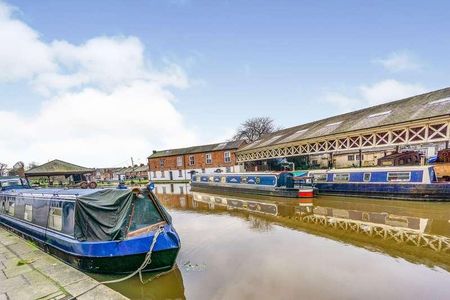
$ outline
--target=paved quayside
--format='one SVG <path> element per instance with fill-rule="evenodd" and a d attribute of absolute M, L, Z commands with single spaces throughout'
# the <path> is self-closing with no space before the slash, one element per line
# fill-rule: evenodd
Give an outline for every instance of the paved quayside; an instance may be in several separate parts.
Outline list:
<path fill-rule="evenodd" d="M 29 242 L 6 230 L 0 226 L 0 300 L 15 299 L 96 299 L 113 299 L 122 300 L 127 298 L 95 280 L 83 273 L 71 267 L 42 251 Z"/>

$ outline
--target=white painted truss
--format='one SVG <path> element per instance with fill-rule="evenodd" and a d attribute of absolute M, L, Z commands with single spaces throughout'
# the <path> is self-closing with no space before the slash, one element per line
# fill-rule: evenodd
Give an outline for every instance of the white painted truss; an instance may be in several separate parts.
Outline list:
<path fill-rule="evenodd" d="M 341 151 L 362 150 L 373 149 L 392 146 L 414 145 L 421 144 L 443 142 L 450 140 L 450 117 L 438 120 L 423 122 L 417 122 L 401 126 L 400 125 L 349 133 L 346 135 L 324 136 L 323 139 L 305 140 L 285 144 L 273 145 L 269 145 L 261 148 L 237 152 L 237 158 L 238 162 L 242 162 L 284 157 L 306 155 L 329 153 Z"/>

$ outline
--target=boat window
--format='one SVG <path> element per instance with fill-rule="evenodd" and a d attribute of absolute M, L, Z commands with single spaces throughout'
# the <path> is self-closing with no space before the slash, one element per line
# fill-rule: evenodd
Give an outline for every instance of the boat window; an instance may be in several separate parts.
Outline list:
<path fill-rule="evenodd" d="M 339 174 L 334 174 L 333 179 L 334 177 L 334 181 L 349 181 L 349 174 L 347 173 L 340 174 L 338 173 Z"/>
<path fill-rule="evenodd" d="M 51 207 L 49 212 L 48 223 L 48 227 L 59 231 L 62 230 L 62 208 L 55 207 Z"/>
<path fill-rule="evenodd" d="M 363 181 L 365 182 L 369 182 L 371 179 L 371 173 L 364 173 L 363 177 Z"/>
<path fill-rule="evenodd" d="M 134 205 L 132 214 L 132 218 L 130 223 L 129 232 L 130 232 L 161 222 L 164 220 L 155 206 L 152 200 L 147 197 L 139 197 L 134 200 Z"/>
<path fill-rule="evenodd" d="M 25 207 L 24 215 L 24 219 L 30 222 L 32 221 L 32 205 L 26 204 Z"/>
<path fill-rule="evenodd" d="M 11 201 L 9 201 L 8 204 L 7 211 L 8 209 L 8 214 L 12 216 L 14 216 L 15 212 L 15 203 Z"/>
<path fill-rule="evenodd" d="M 325 173 L 321 174 L 313 174 L 314 181 L 327 181 L 327 174 Z"/>
<path fill-rule="evenodd" d="M 409 172 L 389 172 L 387 176 L 387 180 L 389 181 L 396 182 L 409 182 L 411 173 Z"/>

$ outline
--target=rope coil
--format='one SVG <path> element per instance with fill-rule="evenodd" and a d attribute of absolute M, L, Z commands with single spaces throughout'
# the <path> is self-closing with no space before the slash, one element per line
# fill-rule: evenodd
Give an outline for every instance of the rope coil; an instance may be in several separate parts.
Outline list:
<path fill-rule="evenodd" d="M 109 284 L 121 282 L 131 278 L 137 274 L 139 274 L 140 281 L 144 284 L 144 282 L 142 276 L 142 272 L 145 268 L 147 265 L 151 263 L 151 256 L 158 237 L 163 231 L 164 227 L 160 226 L 157 231 L 156 231 L 149 249 L 142 264 L 141 265 L 137 270 L 130 274 L 122 278 L 117 279 L 108 281 L 104 281 L 100 283 L 105 284 Z M 154 278 L 158 277 L 160 276 L 154 276 L 156 277 Z"/>

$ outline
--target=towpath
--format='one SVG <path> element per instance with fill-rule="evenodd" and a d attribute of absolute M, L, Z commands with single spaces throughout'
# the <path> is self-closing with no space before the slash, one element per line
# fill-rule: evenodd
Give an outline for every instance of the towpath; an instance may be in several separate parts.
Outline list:
<path fill-rule="evenodd" d="M 28 242 L 0 226 L 0 300 L 29 299 L 78 299 L 82 300 L 93 299 L 107 299 L 122 300 L 127 298 L 90 277 L 42 251 L 31 243 Z"/>

